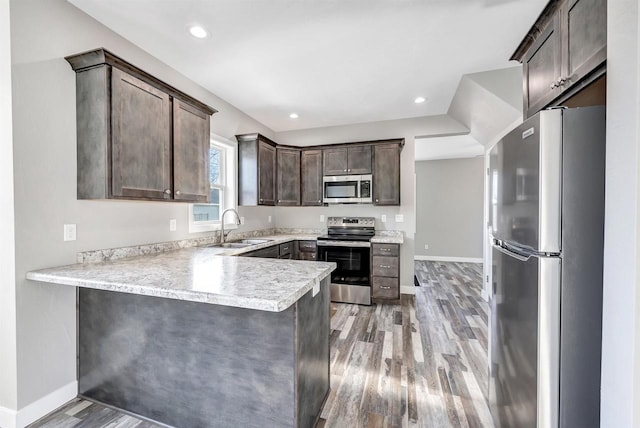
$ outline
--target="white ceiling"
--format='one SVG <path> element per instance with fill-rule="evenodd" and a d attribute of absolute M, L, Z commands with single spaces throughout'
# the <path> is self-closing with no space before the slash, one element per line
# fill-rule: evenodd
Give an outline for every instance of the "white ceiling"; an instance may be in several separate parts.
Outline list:
<path fill-rule="evenodd" d="M 470 135 L 461 135 L 457 136 L 436 137 L 424 138 L 415 138 L 415 161 L 474 157 L 483 155 L 485 151 L 485 147 L 477 141 Z"/>
<path fill-rule="evenodd" d="M 68 0 L 73 4 L 140 47 L 270 128 L 276 132 L 291 130 L 440 114 L 446 113 L 459 81 L 463 74 L 508 67 L 508 59 L 549 0 L 208 0 Z M 189 35 L 188 28 L 194 22 L 203 26 L 211 33 L 207 39 L 199 40 Z M 429 97 L 425 104 L 414 104 L 413 99 L 418 96 Z M 292 111 L 300 114 L 296 121 L 287 117 Z"/>

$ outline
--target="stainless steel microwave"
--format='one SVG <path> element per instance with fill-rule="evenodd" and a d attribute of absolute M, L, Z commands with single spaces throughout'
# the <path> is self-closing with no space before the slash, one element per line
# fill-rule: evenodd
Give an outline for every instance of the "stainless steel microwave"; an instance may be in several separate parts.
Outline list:
<path fill-rule="evenodd" d="M 372 203 L 372 175 L 347 175 L 343 176 L 323 176 L 323 202 L 331 204 L 346 203 Z"/>

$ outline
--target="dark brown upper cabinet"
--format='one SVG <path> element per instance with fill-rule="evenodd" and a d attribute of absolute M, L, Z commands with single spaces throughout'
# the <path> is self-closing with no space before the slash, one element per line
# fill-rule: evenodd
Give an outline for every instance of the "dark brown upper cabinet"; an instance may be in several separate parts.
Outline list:
<path fill-rule="evenodd" d="M 276 143 L 260 134 L 252 134 L 237 135 L 238 147 L 238 204 L 251 206 L 260 205 L 268 205 L 272 206 L 276 204 Z"/>
<path fill-rule="evenodd" d="M 306 206 L 319 206 L 323 205 L 323 174 L 322 167 L 323 151 L 319 149 L 313 149 L 311 150 L 302 150 L 301 155 L 301 205 Z"/>
<path fill-rule="evenodd" d="M 128 199 L 204 202 L 209 201 L 209 118 L 216 111 L 101 48 L 66 58 L 76 73 L 77 135 L 77 198 L 82 199 Z"/>
<path fill-rule="evenodd" d="M 525 117 L 529 117 L 548 106 L 560 105 L 597 80 L 606 72 L 606 0 L 551 0 L 510 59 L 523 62 L 523 79 L 524 111 Z"/>
<path fill-rule="evenodd" d="M 373 192 L 373 201 L 374 205 L 400 205 L 400 156 L 402 147 L 401 143 L 392 143 L 388 144 L 380 144 L 374 146 Z"/>
<path fill-rule="evenodd" d="M 277 204 L 285 206 L 293 206 L 300 205 L 301 152 L 297 149 L 293 149 L 277 148 L 277 193 L 278 197 Z"/>
<path fill-rule="evenodd" d="M 371 174 L 372 162 L 372 151 L 371 146 L 367 145 L 360 146 L 333 148 L 324 149 L 324 160 L 323 169 L 324 175 L 337 175 L 360 174 Z"/>

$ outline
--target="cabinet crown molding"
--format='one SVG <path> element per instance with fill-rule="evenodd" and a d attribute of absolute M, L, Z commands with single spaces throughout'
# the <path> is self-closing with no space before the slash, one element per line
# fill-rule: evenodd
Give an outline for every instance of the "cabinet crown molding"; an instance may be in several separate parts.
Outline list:
<path fill-rule="evenodd" d="M 161 90 L 166 92 L 173 97 L 193 105 L 204 112 L 210 115 L 217 113 L 217 110 L 198 100 L 190 96 L 132 64 L 104 48 L 99 48 L 92 50 L 64 57 L 76 73 L 96 67 L 107 65 L 117 68 Z"/>
<path fill-rule="evenodd" d="M 557 12 L 564 0 L 550 0 L 534 23 L 510 58 L 510 60 L 515 60 L 522 63 L 527 52 L 538 37 L 552 20 L 556 12 Z"/>

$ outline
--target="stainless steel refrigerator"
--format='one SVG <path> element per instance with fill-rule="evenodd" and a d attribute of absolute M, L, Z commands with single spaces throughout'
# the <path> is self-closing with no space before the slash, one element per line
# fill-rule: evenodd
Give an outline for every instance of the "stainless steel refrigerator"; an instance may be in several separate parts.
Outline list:
<path fill-rule="evenodd" d="M 604 215 L 605 107 L 590 107 L 577 109 L 556 109 L 543 111 L 528 120 L 501 140 L 491 152 L 489 169 L 491 190 L 490 224 L 493 237 L 490 336 L 489 398 L 491 411 L 496 427 L 599 427 Z"/>

